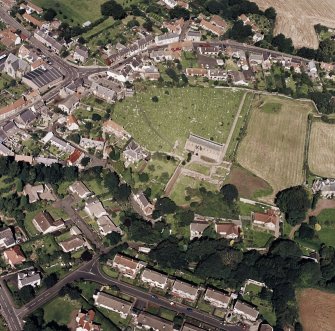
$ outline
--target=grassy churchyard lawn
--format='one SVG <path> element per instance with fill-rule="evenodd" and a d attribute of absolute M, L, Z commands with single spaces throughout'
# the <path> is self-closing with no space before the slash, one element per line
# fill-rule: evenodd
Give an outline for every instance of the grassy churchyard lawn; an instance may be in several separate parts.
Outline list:
<path fill-rule="evenodd" d="M 282 98 L 270 96 L 257 96 L 254 100 L 246 134 L 239 146 L 237 153 L 237 160 L 240 165 L 266 181 L 273 188 L 273 192 L 267 199 L 272 201 L 273 196 L 279 191 L 285 188 L 296 185 L 302 184 L 304 180 L 303 168 L 308 115 L 314 111 L 311 103 L 289 100 Z M 276 109 L 270 113 L 267 108 Z M 279 106 L 274 106 L 275 102 Z"/>
<path fill-rule="evenodd" d="M 80 25 L 87 21 L 91 21 L 92 22 L 100 18 L 101 16 L 100 8 L 101 4 L 105 2 L 105 0 L 33 0 L 32 2 L 39 6 L 43 8 L 53 8 L 57 13 L 57 17 L 62 21 L 67 21 L 75 25 L 78 23 Z"/>
<path fill-rule="evenodd" d="M 152 151 L 156 151 L 169 152 L 173 151 L 178 154 L 182 154 L 185 143 L 190 133 L 193 133 L 208 139 L 212 139 L 220 143 L 225 143 L 236 113 L 240 103 L 243 92 L 231 89 L 229 90 L 224 89 L 189 87 L 187 88 L 158 88 L 153 86 L 143 85 L 138 87 L 137 94 L 132 98 L 128 98 L 121 103 L 117 103 L 112 117 L 115 121 L 121 125 L 142 145 Z M 153 96 L 158 96 L 158 102 L 151 101 Z"/>
<path fill-rule="evenodd" d="M 0 73 L 0 107 L 3 107 L 12 103 L 16 100 L 20 98 L 25 91 L 27 91 L 27 88 L 22 84 L 16 81 L 6 74 L 4 73 Z"/>

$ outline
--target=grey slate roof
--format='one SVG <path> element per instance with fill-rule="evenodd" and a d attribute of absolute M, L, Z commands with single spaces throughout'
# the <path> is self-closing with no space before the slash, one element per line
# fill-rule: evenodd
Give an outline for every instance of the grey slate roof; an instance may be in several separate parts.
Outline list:
<path fill-rule="evenodd" d="M 54 68 L 49 69 L 45 70 L 39 68 L 35 70 L 24 75 L 24 78 L 26 78 L 30 80 L 40 88 L 45 86 L 49 84 L 62 77 L 63 76 L 61 72 L 58 69 Z"/>

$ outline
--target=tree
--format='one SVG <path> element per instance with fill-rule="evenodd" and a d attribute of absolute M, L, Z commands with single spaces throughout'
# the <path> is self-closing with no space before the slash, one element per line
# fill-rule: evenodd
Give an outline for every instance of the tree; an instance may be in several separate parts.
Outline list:
<path fill-rule="evenodd" d="M 133 29 L 132 28 L 140 26 L 140 23 L 137 21 L 139 20 L 133 19 L 129 21 L 128 20 L 127 26 L 129 29 Z"/>
<path fill-rule="evenodd" d="M 176 214 L 176 218 L 180 227 L 187 226 L 188 226 L 193 222 L 194 218 L 194 212 L 191 210 L 184 210 L 186 211 L 182 211 Z"/>
<path fill-rule="evenodd" d="M 306 190 L 301 186 L 296 186 L 284 190 L 277 193 L 275 200 L 276 204 L 283 213 L 285 213 L 285 217 L 289 224 L 293 226 L 300 223 L 305 219 L 307 210 L 310 206 L 310 202 Z"/>
<path fill-rule="evenodd" d="M 274 21 L 275 20 L 277 15 L 276 10 L 272 7 L 267 8 L 264 12 L 264 15 L 269 19 Z"/>
<path fill-rule="evenodd" d="M 189 20 L 190 16 L 190 12 L 186 9 L 179 6 L 177 6 L 173 8 L 169 11 L 170 18 L 172 19 L 177 18 L 183 18 L 185 20 Z"/>
<path fill-rule="evenodd" d="M 163 197 L 158 199 L 155 205 L 155 211 L 159 212 L 160 215 L 168 214 L 172 214 L 177 210 L 177 206 L 174 201 L 167 197 Z"/>
<path fill-rule="evenodd" d="M 242 21 L 240 20 L 239 20 L 235 22 L 229 33 L 230 38 L 241 42 L 245 42 L 252 34 L 252 30 L 251 26 L 247 25 L 244 25 Z"/>
<path fill-rule="evenodd" d="M 223 196 L 223 200 L 229 204 L 233 204 L 238 198 L 238 191 L 235 185 L 231 184 L 227 184 L 223 186 L 220 191 Z"/>
<path fill-rule="evenodd" d="M 111 16 L 116 20 L 120 20 L 126 17 L 126 13 L 123 8 L 122 5 L 118 4 L 116 1 L 112 0 L 106 2 L 101 5 L 101 14 L 104 16 Z"/>
<path fill-rule="evenodd" d="M 116 147 L 114 146 L 112 150 L 109 154 L 109 158 L 114 161 L 118 161 L 120 158 L 120 150 Z"/>
<path fill-rule="evenodd" d="M 147 19 L 143 24 L 143 28 L 144 28 L 148 31 L 150 32 L 153 31 L 153 22 L 149 19 Z"/>
<path fill-rule="evenodd" d="M 321 273 L 319 264 L 313 261 L 310 261 L 306 260 L 308 261 L 303 261 L 300 268 L 299 282 L 302 287 L 311 287 L 317 284 L 321 278 Z"/>
<path fill-rule="evenodd" d="M 79 299 L 81 296 L 81 289 L 76 286 L 75 286 L 72 284 L 68 284 L 64 286 L 63 286 L 59 292 L 59 295 L 62 296 L 68 295 L 71 298 L 69 299 L 75 300 Z"/>
<path fill-rule="evenodd" d="M 89 163 L 91 159 L 89 158 L 91 157 L 83 157 L 81 161 L 80 160 L 80 164 L 84 167 L 86 167 Z"/>
<path fill-rule="evenodd" d="M 145 183 L 149 181 L 149 175 L 146 173 L 143 172 L 138 175 L 140 182 L 141 182 Z"/>
<path fill-rule="evenodd" d="M 174 69 L 170 68 L 167 68 L 165 72 L 166 72 L 166 73 L 173 81 L 178 82 L 179 80 L 179 78 L 177 74 Z"/>
<path fill-rule="evenodd" d="M 51 274 L 46 276 L 46 277 L 43 278 L 43 284 L 48 288 L 50 288 L 56 284 L 58 280 L 57 274 L 55 273 L 51 273 Z"/>
<path fill-rule="evenodd" d="M 98 113 L 93 113 L 92 116 L 92 120 L 95 121 L 100 121 L 102 119 L 101 115 L 97 114 Z"/>
<path fill-rule="evenodd" d="M 281 33 L 277 35 L 272 39 L 272 45 L 278 49 L 280 51 L 286 53 L 292 53 L 294 49 L 292 40 L 291 38 L 287 38 Z"/>
<path fill-rule="evenodd" d="M 154 96 L 151 98 L 153 102 L 157 103 L 159 100 L 160 99 L 156 96 Z"/>
<path fill-rule="evenodd" d="M 34 288 L 30 285 L 26 286 L 25 286 L 22 288 L 17 292 L 17 296 L 18 300 L 24 304 L 32 300 L 35 296 L 35 292 Z"/>
<path fill-rule="evenodd" d="M 119 177 L 116 172 L 109 172 L 105 175 L 104 179 L 104 183 L 105 185 L 109 190 L 111 192 L 115 192 L 117 189 L 119 185 L 120 181 Z"/>
<path fill-rule="evenodd" d="M 301 239 L 313 239 L 315 235 L 315 233 L 314 229 L 309 226 L 308 224 L 304 223 L 302 223 L 298 231 L 298 237 Z"/>
<path fill-rule="evenodd" d="M 81 255 L 81 260 L 83 261 L 87 261 L 85 262 L 91 261 L 93 256 L 92 254 L 89 250 L 85 250 Z"/>
<path fill-rule="evenodd" d="M 57 15 L 56 11 L 52 8 L 48 8 L 48 9 L 44 11 L 43 16 L 44 20 L 49 21 L 51 22 L 55 17 Z"/>
<path fill-rule="evenodd" d="M 117 199 L 123 201 L 127 201 L 129 198 L 131 193 L 131 189 L 129 185 L 125 183 L 122 183 L 118 188 L 118 189 L 115 193 L 116 200 Z"/>
<path fill-rule="evenodd" d="M 121 241 L 122 238 L 120 233 L 116 232 L 112 231 L 114 232 L 112 232 L 108 234 L 107 234 L 105 238 L 108 240 L 110 245 L 113 246 L 117 244 Z"/>
<path fill-rule="evenodd" d="M 86 41 L 81 35 L 78 39 L 78 43 L 82 45 L 86 43 Z"/>

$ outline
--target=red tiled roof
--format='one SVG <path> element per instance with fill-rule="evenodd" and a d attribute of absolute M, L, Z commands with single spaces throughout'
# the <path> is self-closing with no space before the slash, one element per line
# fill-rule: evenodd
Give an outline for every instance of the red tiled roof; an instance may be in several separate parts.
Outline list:
<path fill-rule="evenodd" d="M 77 160 L 78 162 L 78 159 L 81 157 L 82 153 L 80 150 L 76 149 L 75 150 L 69 157 L 67 161 L 70 163 L 74 164 Z"/>
<path fill-rule="evenodd" d="M 276 224 L 277 218 L 276 214 L 275 213 L 271 208 L 264 213 L 260 213 L 258 212 L 254 213 L 253 219 L 260 222 L 265 223 L 271 223 Z"/>

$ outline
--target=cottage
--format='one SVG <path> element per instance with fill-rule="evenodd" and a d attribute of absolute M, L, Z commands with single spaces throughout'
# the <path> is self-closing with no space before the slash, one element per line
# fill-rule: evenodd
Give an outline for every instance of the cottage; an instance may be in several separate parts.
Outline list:
<path fill-rule="evenodd" d="M 10 48 L 14 46 L 19 45 L 21 42 L 21 38 L 15 32 L 15 30 L 9 29 L 5 29 L 1 31 L 0 32 L 0 41 L 6 48 Z"/>
<path fill-rule="evenodd" d="M 85 209 L 84 209 L 88 215 L 92 218 L 100 218 L 101 216 L 108 215 L 107 211 L 105 209 L 102 204 L 99 200 L 91 200 L 93 201 L 86 202 Z"/>
<path fill-rule="evenodd" d="M 318 179 L 313 182 L 312 190 L 314 195 L 316 192 L 320 192 L 321 197 L 324 198 L 331 198 L 335 197 L 335 179 Z"/>
<path fill-rule="evenodd" d="M 68 117 L 67 115 L 66 122 L 66 126 L 69 131 L 74 131 L 79 130 L 79 125 L 77 120 L 75 116 L 73 115 L 69 115 Z"/>
<path fill-rule="evenodd" d="M 135 201 L 140 207 L 145 216 L 151 216 L 154 209 L 154 206 L 149 202 L 143 192 L 139 192 L 141 193 L 135 194 L 133 196 Z"/>
<path fill-rule="evenodd" d="M 76 60 L 82 63 L 85 63 L 87 60 L 89 56 L 89 53 L 87 48 L 83 46 L 77 46 L 76 48 L 73 56 L 74 60 Z"/>
<path fill-rule="evenodd" d="M 14 154 L 9 148 L 8 149 L 5 145 L 1 144 L 0 145 L 0 155 L 5 156 L 14 156 Z"/>
<path fill-rule="evenodd" d="M 230 296 L 222 292 L 209 288 L 208 287 L 205 293 L 204 300 L 208 301 L 211 305 L 216 306 L 214 307 L 222 308 L 226 309 L 228 307 L 230 300 Z"/>
<path fill-rule="evenodd" d="M 276 229 L 279 225 L 280 218 L 278 214 L 279 213 L 272 209 L 268 209 L 267 211 L 263 213 L 259 212 L 253 212 L 251 213 L 251 217 L 253 224 L 253 225 L 263 227 L 271 231 L 275 231 Z"/>
<path fill-rule="evenodd" d="M 250 65 L 258 65 L 262 64 L 264 60 L 263 57 L 263 53 L 250 53 L 249 56 L 249 61 Z"/>
<path fill-rule="evenodd" d="M 141 68 L 140 75 L 142 79 L 151 80 L 151 81 L 156 80 L 158 80 L 160 77 L 160 73 L 158 69 L 153 65 L 148 65 L 150 66 L 144 66 Z"/>
<path fill-rule="evenodd" d="M 241 230 L 241 228 L 237 225 L 233 223 L 216 223 L 215 225 L 215 229 L 216 233 L 223 237 L 227 239 L 235 239 L 239 238 Z"/>
<path fill-rule="evenodd" d="M 124 140 L 127 140 L 131 138 L 131 135 L 120 125 L 112 120 L 108 120 L 103 123 L 103 131 L 106 133 L 112 134 L 117 138 Z"/>
<path fill-rule="evenodd" d="M 155 37 L 155 42 L 157 46 L 162 46 L 167 45 L 176 42 L 180 41 L 179 40 L 179 34 L 175 33 L 165 33 L 167 34 L 160 35 Z"/>
<path fill-rule="evenodd" d="M 70 144 L 59 138 L 55 136 L 54 136 L 53 132 L 48 132 L 41 140 L 42 143 L 45 144 L 49 143 L 62 151 L 66 153 L 73 153 L 75 149 L 75 148 L 70 145 Z"/>
<path fill-rule="evenodd" d="M 79 106 L 79 98 L 76 94 L 72 94 L 67 97 L 60 102 L 58 103 L 58 107 L 63 111 L 69 114 Z"/>
<path fill-rule="evenodd" d="M 216 56 L 220 55 L 218 54 L 223 50 L 218 46 L 204 46 L 202 47 L 198 47 L 198 52 L 203 55 Z"/>
<path fill-rule="evenodd" d="M 148 284 L 153 287 L 157 287 L 164 290 L 167 286 L 168 278 L 167 276 L 163 274 L 146 268 L 141 275 L 141 281 Z"/>
<path fill-rule="evenodd" d="M 14 120 L 15 123 L 19 128 L 24 129 L 25 129 L 31 126 L 32 122 L 37 118 L 37 114 L 33 111 L 30 109 L 26 109 L 17 116 Z"/>
<path fill-rule="evenodd" d="M 126 277 L 134 279 L 136 276 L 144 266 L 144 264 L 140 261 L 130 258 L 120 254 L 116 254 L 113 260 L 112 267 L 116 269 Z"/>
<path fill-rule="evenodd" d="M 82 137 L 80 141 L 80 146 L 81 146 L 86 149 L 92 148 L 96 150 L 103 150 L 104 144 L 105 144 L 104 140 L 98 140 L 86 138 Z"/>
<path fill-rule="evenodd" d="M 39 41 L 49 48 L 57 54 L 59 54 L 61 51 L 63 47 L 60 43 L 50 36 L 47 30 L 41 29 L 37 29 L 34 33 L 34 37 Z"/>
<path fill-rule="evenodd" d="M 253 39 L 254 43 L 256 43 L 263 40 L 264 38 L 264 34 L 262 33 L 256 32 L 255 34 L 254 32 Z"/>
<path fill-rule="evenodd" d="M 185 41 L 186 40 L 194 42 L 200 42 L 201 40 L 201 33 L 200 31 L 196 31 L 191 29 L 189 29 L 185 37 Z"/>
<path fill-rule="evenodd" d="M 197 298 L 199 290 L 199 288 L 195 286 L 188 283 L 177 280 L 176 280 L 172 288 L 171 293 L 172 295 L 185 299 L 189 301 L 195 301 Z"/>
<path fill-rule="evenodd" d="M 69 186 L 69 191 L 74 194 L 76 194 L 79 198 L 83 199 L 87 199 L 89 196 L 93 194 L 86 186 L 83 182 L 79 181 L 76 181 L 76 182 Z"/>
<path fill-rule="evenodd" d="M 200 27 L 216 35 L 217 36 L 221 36 L 224 32 L 225 30 L 222 28 L 209 22 L 204 19 L 202 19 L 200 23 Z"/>
<path fill-rule="evenodd" d="M 24 13 L 22 16 L 24 20 L 33 25 L 34 26 L 39 27 L 37 28 L 42 28 L 44 24 L 45 23 L 41 21 L 27 13 Z"/>
<path fill-rule="evenodd" d="M 170 22 L 172 21 L 165 22 L 163 23 L 163 27 L 167 29 L 169 32 L 178 34 L 180 35 L 185 22 L 183 18 L 181 18 L 177 20 Z"/>
<path fill-rule="evenodd" d="M 228 76 L 227 72 L 225 70 L 219 69 L 209 69 L 208 72 L 208 77 L 210 80 L 223 81 L 227 80 Z"/>
<path fill-rule="evenodd" d="M 185 75 L 191 77 L 207 77 L 208 75 L 208 70 L 203 68 L 186 68 Z"/>
<path fill-rule="evenodd" d="M 21 289 L 26 286 L 31 286 L 33 287 L 40 286 L 41 282 L 41 277 L 39 272 L 37 272 L 33 269 L 29 269 L 22 272 L 20 272 L 17 274 L 18 278 L 18 289 Z"/>
<path fill-rule="evenodd" d="M 147 152 L 139 145 L 133 140 L 131 140 L 123 152 L 123 156 L 129 164 L 130 163 L 135 163 L 145 159 L 149 157 L 149 153 Z"/>
<path fill-rule="evenodd" d="M 51 233 L 57 231 L 59 231 L 65 229 L 65 225 L 64 221 L 60 219 L 56 221 L 53 218 L 48 212 L 44 211 L 39 213 L 33 218 L 32 222 L 35 227 L 40 233 L 44 234 Z"/>
<path fill-rule="evenodd" d="M 14 158 L 16 162 L 23 162 L 31 164 L 33 164 L 33 158 L 32 156 L 24 155 L 15 154 L 15 157 Z"/>
<path fill-rule="evenodd" d="M 40 196 L 39 195 L 44 192 L 44 188 L 42 184 L 33 186 L 27 183 L 23 190 L 23 194 L 28 196 L 29 202 L 29 203 L 33 203 L 40 200 Z"/>
<path fill-rule="evenodd" d="M 19 246 L 15 246 L 13 247 L 8 249 L 3 252 L 4 260 L 13 268 L 15 268 L 16 265 L 19 265 L 26 261 L 26 259 L 24 255 Z"/>
<path fill-rule="evenodd" d="M 26 6 L 26 12 L 29 14 L 33 13 L 34 12 L 35 12 L 40 15 L 43 13 L 43 9 L 33 3 L 29 1 Z"/>
<path fill-rule="evenodd" d="M 233 84 L 239 86 L 247 86 L 248 84 L 243 73 L 244 72 L 236 71 L 231 71 L 230 70 L 229 75 L 231 79 Z"/>
<path fill-rule="evenodd" d="M 97 219 L 97 222 L 101 235 L 105 236 L 110 233 L 115 232 L 119 233 L 121 234 L 122 232 L 120 228 L 116 226 L 110 218 L 109 216 L 105 215 L 103 215 Z"/>
<path fill-rule="evenodd" d="M 218 143 L 205 138 L 203 138 L 193 134 L 190 134 L 189 138 L 187 140 L 184 148 L 195 156 L 201 159 L 208 159 L 212 160 L 216 162 L 221 162 L 224 145 Z"/>
<path fill-rule="evenodd" d="M 95 314 L 94 310 L 91 309 L 85 312 L 82 308 L 78 313 L 76 317 L 76 321 L 77 325 L 76 331 L 99 331 L 101 330 L 100 325 L 94 323 Z"/>
<path fill-rule="evenodd" d="M 67 161 L 67 164 L 71 166 L 76 166 L 81 167 L 80 163 L 82 159 L 83 159 L 85 154 L 80 150 L 78 149 L 74 149 L 74 150 L 66 161 Z"/>
<path fill-rule="evenodd" d="M 129 314 L 132 307 L 132 304 L 129 302 L 119 298 L 103 292 L 99 291 L 96 295 L 93 295 L 94 303 L 97 307 L 101 307 L 119 314 L 121 318 L 126 319 Z"/>
<path fill-rule="evenodd" d="M 209 224 L 207 221 L 193 221 L 190 225 L 190 240 L 192 240 L 196 238 L 201 238 L 202 236 L 204 231 L 208 228 Z"/>
<path fill-rule="evenodd" d="M 13 233 L 11 229 L 9 228 L 5 228 L 0 230 L 0 248 L 9 248 L 12 246 L 14 246 L 16 242 L 15 241 Z"/>
<path fill-rule="evenodd" d="M 228 29 L 228 25 L 226 21 L 219 16 L 217 15 L 213 15 L 210 21 L 210 23 L 211 23 L 222 29 L 224 30 L 222 31 L 226 31 Z"/>
<path fill-rule="evenodd" d="M 256 321 L 259 314 L 259 312 L 254 308 L 250 305 L 245 303 L 238 300 L 237 301 L 234 306 L 233 312 L 242 316 L 242 317 L 251 321 Z"/>
<path fill-rule="evenodd" d="M 135 318 L 135 324 L 136 322 L 138 328 L 143 328 L 147 330 L 160 331 L 172 331 L 174 330 L 173 326 L 173 322 L 164 319 L 144 312 L 142 312 L 137 316 Z"/>
<path fill-rule="evenodd" d="M 87 246 L 88 246 L 86 242 L 82 237 L 78 236 L 72 236 L 72 237 L 59 243 L 60 246 L 65 253 L 76 251 Z"/>

